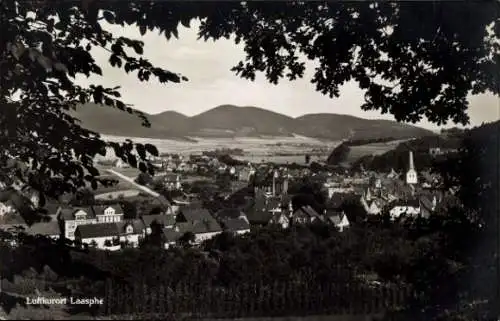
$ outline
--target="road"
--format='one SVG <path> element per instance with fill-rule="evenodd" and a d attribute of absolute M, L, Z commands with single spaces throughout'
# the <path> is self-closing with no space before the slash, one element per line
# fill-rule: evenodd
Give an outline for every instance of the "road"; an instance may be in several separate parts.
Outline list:
<path fill-rule="evenodd" d="M 132 184 L 137 188 L 145 192 L 154 197 L 160 197 L 160 194 L 150 189 L 135 182 L 134 179 L 133 179 L 122 174 L 111 169 L 107 169 L 106 171 Z"/>

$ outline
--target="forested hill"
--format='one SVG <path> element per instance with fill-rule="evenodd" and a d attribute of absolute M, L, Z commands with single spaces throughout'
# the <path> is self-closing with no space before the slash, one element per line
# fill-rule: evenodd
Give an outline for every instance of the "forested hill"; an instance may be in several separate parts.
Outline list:
<path fill-rule="evenodd" d="M 498 130 L 500 126 L 500 122 L 489 123 L 469 130 L 461 131 L 444 131 L 439 135 L 426 136 L 400 143 L 396 148 L 383 154 L 374 156 L 370 155 L 362 157 L 351 164 L 354 169 L 359 169 L 362 165 L 366 170 L 388 171 L 392 168 L 397 171 L 404 171 L 408 169 L 409 155 L 409 151 L 413 151 L 414 162 L 417 169 L 421 170 L 430 168 L 436 159 L 442 159 L 460 148 L 463 140 L 466 135 L 474 135 L 485 132 L 498 135 Z M 444 155 L 433 155 L 429 152 L 431 148 L 440 148 Z"/>
<path fill-rule="evenodd" d="M 172 111 L 168 111 L 158 114 L 145 114 L 151 124 L 150 128 L 142 127 L 140 119 L 135 115 L 123 112 L 119 110 L 94 104 L 87 104 L 77 108 L 72 114 L 81 121 L 85 128 L 104 134 L 135 137 L 164 138 L 179 138 L 188 136 L 207 137 L 235 137 L 239 136 L 254 137 L 264 136 L 287 137 L 295 134 L 309 137 L 335 141 L 348 138 L 355 140 L 378 139 L 402 139 L 432 135 L 431 131 L 418 127 L 387 120 L 375 119 L 364 119 L 348 115 L 328 114 L 310 114 L 295 118 L 257 107 L 241 107 L 230 105 L 222 105 L 191 117 Z"/>

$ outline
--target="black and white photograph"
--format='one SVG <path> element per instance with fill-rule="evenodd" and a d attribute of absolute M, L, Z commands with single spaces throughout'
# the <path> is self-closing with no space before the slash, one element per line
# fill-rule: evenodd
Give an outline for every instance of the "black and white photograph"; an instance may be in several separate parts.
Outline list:
<path fill-rule="evenodd" d="M 0 0 L 0 320 L 406 321 L 465 321 L 500 320 L 500 193 L 500 0 L 340 1 Z"/>

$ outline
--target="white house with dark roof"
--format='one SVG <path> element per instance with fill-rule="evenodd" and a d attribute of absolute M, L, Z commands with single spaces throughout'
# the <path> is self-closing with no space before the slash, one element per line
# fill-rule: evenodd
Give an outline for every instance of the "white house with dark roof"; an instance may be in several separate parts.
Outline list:
<path fill-rule="evenodd" d="M 98 223 L 106 223 L 119 222 L 123 220 L 123 209 L 118 205 L 108 205 L 102 206 L 98 205 L 100 206 L 93 206 L 93 209 Z"/>
<path fill-rule="evenodd" d="M 336 211 L 331 211 L 326 210 L 324 214 L 326 221 L 332 224 L 341 232 L 350 226 L 350 223 L 345 213 Z"/>
<path fill-rule="evenodd" d="M 178 230 L 171 228 L 165 228 L 163 230 L 164 244 L 164 248 L 167 249 L 171 248 L 171 247 L 176 245 L 178 240 L 182 237 L 182 235 Z"/>
<path fill-rule="evenodd" d="M 75 232 L 78 226 L 85 225 L 93 224 L 97 224 L 98 222 L 93 210 L 92 207 L 80 207 L 76 208 L 66 207 L 61 207 L 58 211 L 58 220 L 62 228 L 64 237 L 71 240 L 75 240 Z"/>
<path fill-rule="evenodd" d="M 143 215 L 141 218 L 142 224 L 144 231 L 144 235 L 148 235 L 152 233 L 152 229 L 151 227 L 153 223 L 155 223 L 159 224 L 164 228 L 173 228 L 173 227 L 175 223 L 175 217 L 174 215 L 166 214 L 157 214 L 153 215 Z"/>
<path fill-rule="evenodd" d="M 144 236 L 144 225 L 141 219 L 137 219 L 131 220 L 123 221 L 116 223 L 119 231 L 119 239 L 121 243 L 125 243 L 134 248 L 138 247 L 140 242 Z"/>
<path fill-rule="evenodd" d="M 82 244 L 86 244 L 90 246 L 94 246 L 99 249 L 115 251 L 121 249 L 120 240 L 120 231 L 119 227 L 117 223 L 102 223 L 100 224 L 95 224 L 81 225 L 76 228 L 75 233 L 75 240 Z"/>
<path fill-rule="evenodd" d="M 175 224 L 174 230 L 178 232 L 182 235 L 189 232 L 193 233 L 195 237 L 194 243 L 199 244 L 204 241 L 210 239 L 223 232 L 223 230 L 217 221 L 213 219 L 209 219 L 207 220 L 191 222 L 180 222 Z"/>
<path fill-rule="evenodd" d="M 306 224 L 311 223 L 317 220 L 323 221 L 323 219 L 321 215 L 314 210 L 311 206 L 307 205 L 308 206 L 303 206 L 294 211 L 292 215 L 292 222 L 298 224 Z"/>

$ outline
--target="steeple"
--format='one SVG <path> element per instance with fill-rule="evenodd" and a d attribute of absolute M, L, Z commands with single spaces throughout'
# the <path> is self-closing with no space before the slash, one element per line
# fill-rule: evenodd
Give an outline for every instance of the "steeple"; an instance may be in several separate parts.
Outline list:
<path fill-rule="evenodd" d="M 418 180 L 417 173 L 414 166 L 413 156 L 413 152 L 411 151 L 409 151 L 409 168 L 406 174 L 406 183 L 410 185 L 417 184 L 418 184 Z"/>
<path fill-rule="evenodd" d="M 272 195 L 275 196 L 276 196 L 276 180 L 279 176 L 279 174 L 277 170 L 274 170 L 272 180 Z"/>
<path fill-rule="evenodd" d="M 415 170 L 414 166 L 413 153 L 412 151 L 409 151 L 409 170 Z"/>

